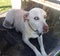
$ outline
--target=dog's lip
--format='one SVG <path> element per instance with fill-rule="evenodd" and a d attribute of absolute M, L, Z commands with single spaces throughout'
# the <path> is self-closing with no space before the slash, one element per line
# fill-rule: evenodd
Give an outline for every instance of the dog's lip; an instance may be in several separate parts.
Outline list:
<path fill-rule="evenodd" d="M 44 26 L 43 28 L 43 32 L 46 33 L 49 31 L 49 27 L 48 26 Z"/>
<path fill-rule="evenodd" d="M 37 29 L 36 32 L 38 35 L 42 35 L 43 33 L 44 32 L 39 32 Z"/>
<path fill-rule="evenodd" d="M 43 30 L 43 33 L 45 33 L 49 32 L 49 28 L 48 30 Z"/>

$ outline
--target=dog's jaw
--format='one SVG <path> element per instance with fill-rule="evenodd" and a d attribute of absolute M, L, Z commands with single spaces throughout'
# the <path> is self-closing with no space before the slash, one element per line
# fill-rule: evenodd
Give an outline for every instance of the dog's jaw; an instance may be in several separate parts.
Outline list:
<path fill-rule="evenodd" d="M 33 31 L 28 24 L 28 22 L 26 21 L 24 22 L 25 26 L 25 32 L 26 30 L 25 35 L 28 36 L 30 38 L 35 38 L 39 37 L 37 33 L 38 32 Z"/>

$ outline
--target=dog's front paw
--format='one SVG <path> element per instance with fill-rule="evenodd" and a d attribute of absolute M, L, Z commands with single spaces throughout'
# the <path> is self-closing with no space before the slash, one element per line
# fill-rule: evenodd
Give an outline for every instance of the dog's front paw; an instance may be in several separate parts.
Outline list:
<path fill-rule="evenodd" d="M 35 55 L 37 56 L 43 56 L 39 53 L 37 54 Z"/>
<path fill-rule="evenodd" d="M 35 56 L 43 56 L 39 54 L 37 55 Z"/>
<path fill-rule="evenodd" d="M 46 52 L 42 52 L 42 56 L 48 56 Z"/>
<path fill-rule="evenodd" d="M 46 54 L 42 54 L 42 56 L 49 56 Z"/>

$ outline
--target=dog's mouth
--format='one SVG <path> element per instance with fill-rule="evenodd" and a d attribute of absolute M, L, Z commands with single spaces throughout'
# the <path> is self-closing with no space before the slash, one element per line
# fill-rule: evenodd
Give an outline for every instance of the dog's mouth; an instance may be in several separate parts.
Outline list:
<path fill-rule="evenodd" d="M 43 27 L 43 31 L 41 32 L 40 33 L 37 29 L 36 31 L 39 36 L 43 34 L 43 33 L 47 33 L 49 31 L 49 27 L 45 25 Z"/>
<path fill-rule="evenodd" d="M 40 33 L 37 29 L 35 32 L 38 33 L 36 34 L 40 36 L 44 34 L 42 33 L 47 33 L 49 30 L 49 26 L 47 29 L 46 25 L 44 29 L 43 27 L 43 32 Z"/>
<path fill-rule="evenodd" d="M 27 21 L 30 28 L 40 36 L 41 35 L 44 33 L 46 33 L 50 30 L 49 29 L 48 25 L 45 25 L 44 23 L 43 29 L 44 30 L 40 32 L 39 30 L 34 29 L 30 23 L 28 22 L 30 21 Z"/>

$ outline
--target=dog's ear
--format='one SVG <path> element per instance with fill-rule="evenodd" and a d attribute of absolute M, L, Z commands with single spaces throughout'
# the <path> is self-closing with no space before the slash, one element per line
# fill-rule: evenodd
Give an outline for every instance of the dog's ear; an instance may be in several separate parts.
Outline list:
<path fill-rule="evenodd" d="M 23 18 L 24 16 L 24 21 L 28 20 L 28 17 L 29 13 L 28 13 L 24 14 Z"/>

